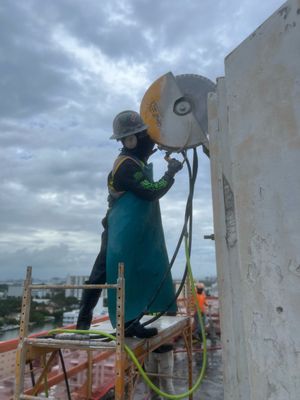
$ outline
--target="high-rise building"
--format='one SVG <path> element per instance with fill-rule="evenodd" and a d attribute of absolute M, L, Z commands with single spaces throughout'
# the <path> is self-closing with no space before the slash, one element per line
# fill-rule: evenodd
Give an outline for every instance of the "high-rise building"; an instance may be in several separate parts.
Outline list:
<path fill-rule="evenodd" d="M 74 275 L 68 275 L 66 284 L 69 285 L 81 285 L 85 284 L 85 281 L 88 280 L 88 276 L 77 275 L 73 276 Z M 72 289 L 66 289 L 65 293 L 66 297 L 75 297 L 79 300 L 81 299 L 82 293 L 82 289 L 76 288 Z"/>

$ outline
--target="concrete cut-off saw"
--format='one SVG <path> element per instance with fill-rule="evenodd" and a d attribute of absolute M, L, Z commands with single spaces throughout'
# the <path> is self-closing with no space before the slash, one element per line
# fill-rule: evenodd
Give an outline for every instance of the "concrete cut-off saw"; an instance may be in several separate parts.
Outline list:
<path fill-rule="evenodd" d="M 158 144 L 160 148 L 172 152 L 176 152 L 202 145 L 205 153 L 209 155 L 209 144 L 207 134 L 208 129 L 207 106 L 207 97 L 209 92 L 215 92 L 216 86 L 212 81 L 202 76 L 193 74 L 185 74 L 174 76 L 170 71 L 156 80 L 147 90 L 141 102 L 140 113 L 145 123 L 148 127 L 148 132 L 154 142 Z"/>

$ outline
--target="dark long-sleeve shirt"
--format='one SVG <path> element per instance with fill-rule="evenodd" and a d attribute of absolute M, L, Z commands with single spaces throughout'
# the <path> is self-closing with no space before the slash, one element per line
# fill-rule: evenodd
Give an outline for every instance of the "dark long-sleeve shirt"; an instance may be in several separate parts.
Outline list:
<path fill-rule="evenodd" d="M 150 201 L 156 200 L 162 197 L 170 188 L 174 182 L 174 178 L 166 172 L 161 179 L 155 182 L 149 179 L 144 170 L 143 163 L 134 161 L 130 158 L 126 158 L 118 167 L 118 168 L 114 174 L 110 173 L 108 180 L 109 182 L 109 186 L 112 186 L 115 191 L 119 193 L 130 191 L 140 198 Z"/>

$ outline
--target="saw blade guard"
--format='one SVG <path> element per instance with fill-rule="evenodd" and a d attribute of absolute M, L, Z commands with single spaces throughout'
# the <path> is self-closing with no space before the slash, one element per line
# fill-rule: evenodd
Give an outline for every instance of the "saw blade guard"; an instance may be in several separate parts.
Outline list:
<path fill-rule="evenodd" d="M 187 74 L 175 76 L 170 72 L 159 78 L 149 87 L 144 96 L 141 103 L 140 113 L 146 125 L 148 125 L 148 132 L 154 142 L 167 151 L 179 152 L 185 149 L 192 148 L 201 145 L 208 149 L 209 147 L 207 135 L 207 96 L 209 92 L 214 92 L 216 87 L 213 82 L 199 75 Z"/>

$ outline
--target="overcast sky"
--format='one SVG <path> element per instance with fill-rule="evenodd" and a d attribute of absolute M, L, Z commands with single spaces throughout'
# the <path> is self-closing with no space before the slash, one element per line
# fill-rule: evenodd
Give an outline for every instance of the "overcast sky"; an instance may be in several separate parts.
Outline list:
<path fill-rule="evenodd" d="M 149 85 L 160 76 L 171 70 L 174 74 L 191 73 L 202 75 L 214 81 L 224 74 L 223 67 L 224 57 L 251 33 L 284 2 L 277 0 L 136 0 L 0 0 L 0 137 L 1 145 L 0 170 L 1 238 L 0 257 L 1 279 L 24 278 L 26 265 L 32 265 L 34 278 L 64 277 L 68 274 L 89 274 L 100 245 L 101 219 L 105 215 L 107 194 L 106 179 L 120 146 L 109 140 L 112 130 L 112 120 L 117 113 L 125 109 L 139 110 L 140 101 Z M 203 239 L 203 235 L 213 233 L 209 160 L 199 150 L 200 164 L 195 199 L 192 263 L 195 276 L 200 277 L 216 274 L 214 250 L 214 242 Z M 161 206 L 168 250 L 171 256 L 181 228 L 188 185 L 186 171 L 181 171 L 177 176 L 175 185 L 161 201 Z M 166 168 L 163 153 L 157 152 L 153 158 L 156 179 L 160 177 Z M 184 258 L 181 252 L 174 268 L 173 277 L 181 278 L 184 268 Z"/>

